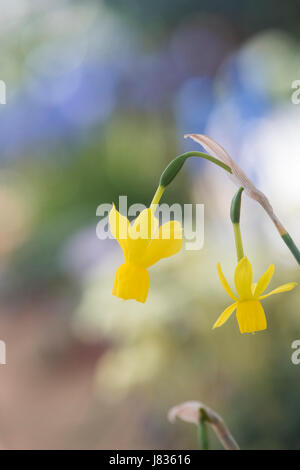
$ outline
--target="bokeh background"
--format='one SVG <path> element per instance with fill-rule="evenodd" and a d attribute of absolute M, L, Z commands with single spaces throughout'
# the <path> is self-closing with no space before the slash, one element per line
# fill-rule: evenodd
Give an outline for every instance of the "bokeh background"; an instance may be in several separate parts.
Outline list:
<path fill-rule="evenodd" d="M 164 202 L 205 204 L 205 242 L 201 251 L 185 251 L 152 267 L 150 293 L 145 305 L 132 301 L 124 302 L 110 295 L 115 271 L 123 258 L 115 240 L 98 240 L 96 233 L 98 204 L 117 202 L 119 195 L 128 195 L 128 202 L 149 204 L 164 166 L 180 152 L 202 149 L 183 139 L 184 132 L 205 133 L 220 142 L 271 200 L 277 214 L 300 245 L 299 137 L 300 107 L 291 103 L 292 81 L 300 78 L 299 2 L 264 1 L 254 2 L 203 0 L 127 0 L 70 1 L 64 0 L 2 0 L 0 20 L 0 78 L 7 84 L 7 104 L 0 107 L 0 337 L 7 344 L 7 365 L 0 366 L 0 447 L 4 449 L 197 449 L 195 427 L 179 421 L 173 426 L 167 420 L 168 408 L 185 400 L 201 400 L 223 416 L 242 449 L 295 449 L 300 447 L 300 367 L 291 363 L 291 342 L 300 338 L 299 290 L 264 300 L 269 329 L 256 335 L 240 335 L 235 318 L 214 332 L 210 328 L 229 300 L 218 281 L 215 265 L 219 260 L 231 283 L 235 264 L 234 242 L 229 215 L 230 201 L 236 189 L 221 169 L 197 159 L 189 161 L 164 196 Z M 300 280 L 299 268 L 263 210 L 256 203 L 243 198 L 242 229 L 245 248 L 258 278 L 272 261 L 277 265 L 273 285 Z M 212 435 L 212 447 L 221 448 Z"/>

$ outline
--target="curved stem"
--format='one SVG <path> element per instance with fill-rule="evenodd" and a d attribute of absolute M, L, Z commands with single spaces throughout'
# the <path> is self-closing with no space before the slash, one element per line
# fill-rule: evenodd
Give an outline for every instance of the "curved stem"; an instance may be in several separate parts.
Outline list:
<path fill-rule="evenodd" d="M 199 157 L 207 160 L 217 165 L 225 170 L 230 173 L 232 173 L 231 168 L 220 160 L 211 156 L 201 152 L 197 152 L 193 151 L 194 152 L 187 152 L 183 154 L 178 156 L 170 162 L 170 163 L 166 168 L 162 174 L 160 180 L 160 185 L 165 187 L 171 183 L 182 167 L 187 159 L 191 157 Z"/>
<path fill-rule="evenodd" d="M 217 165 L 225 170 L 230 173 L 232 173 L 232 169 L 230 167 L 220 160 L 210 155 L 203 153 L 204 152 L 190 151 L 192 152 L 187 152 L 175 158 L 183 158 L 186 160 L 187 158 L 194 157 L 199 157 L 207 160 Z"/>

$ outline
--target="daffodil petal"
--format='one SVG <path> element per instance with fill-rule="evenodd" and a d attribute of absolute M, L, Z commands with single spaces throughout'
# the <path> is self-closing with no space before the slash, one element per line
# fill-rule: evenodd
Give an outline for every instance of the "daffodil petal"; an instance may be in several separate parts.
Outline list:
<path fill-rule="evenodd" d="M 109 224 L 110 230 L 112 234 L 118 242 L 122 249 L 125 257 L 126 257 L 127 245 L 128 235 L 128 231 L 130 224 L 127 218 L 119 213 L 116 209 L 114 203 L 109 215 Z"/>
<path fill-rule="evenodd" d="M 276 294 L 289 291 L 293 289 L 297 284 L 296 282 L 291 282 L 293 283 L 288 283 L 280 286 L 276 288 L 267 294 L 263 295 L 258 298 L 263 299 L 270 296 L 274 294 Z"/>
<path fill-rule="evenodd" d="M 221 315 L 219 317 L 213 326 L 213 329 L 221 326 L 227 321 L 237 307 L 237 303 L 234 303 L 225 309 Z"/>
<path fill-rule="evenodd" d="M 219 262 L 217 265 L 217 271 L 222 285 L 226 292 L 232 300 L 237 300 L 236 296 L 235 296 L 230 287 L 221 269 L 221 266 Z"/>
<path fill-rule="evenodd" d="M 258 300 L 250 300 L 248 301 L 238 302 L 237 307 L 237 319 L 241 333 L 252 333 L 266 329 L 267 325 L 266 318 L 263 307 Z"/>
<path fill-rule="evenodd" d="M 148 246 L 144 256 L 141 263 L 143 266 L 147 267 L 151 266 L 163 258 L 169 257 L 179 252 L 182 246 L 182 229 L 181 224 L 177 221 L 171 221 L 162 225 L 157 232 L 151 242 Z"/>
<path fill-rule="evenodd" d="M 257 284 L 255 289 L 254 294 L 255 297 L 259 297 L 265 290 L 268 286 L 273 276 L 275 267 L 272 263 L 263 275 L 262 275 Z"/>
<path fill-rule="evenodd" d="M 237 292 L 241 300 L 247 300 L 252 298 L 252 294 L 251 289 L 253 275 L 252 268 L 251 264 L 247 257 L 243 257 L 237 265 L 235 272 L 235 284 Z"/>
<path fill-rule="evenodd" d="M 157 229 L 159 223 L 157 218 L 154 215 L 152 209 L 144 209 L 139 215 L 131 226 L 129 226 L 128 254 L 128 258 L 130 262 L 134 264 L 141 265 L 141 261 L 144 256 L 148 246 L 150 243 Z"/>
<path fill-rule="evenodd" d="M 134 239 L 138 239 L 140 238 L 150 240 L 153 238 L 157 230 L 159 223 L 158 219 L 154 215 L 154 211 L 149 208 L 143 210 L 135 220 L 129 228 L 130 238 Z"/>
<path fill-rule="evenodd" d="M 252 295 L 254 296 L 255 288 L 256 290 L 257 283 L 252 283 L 251 288 Z"/>

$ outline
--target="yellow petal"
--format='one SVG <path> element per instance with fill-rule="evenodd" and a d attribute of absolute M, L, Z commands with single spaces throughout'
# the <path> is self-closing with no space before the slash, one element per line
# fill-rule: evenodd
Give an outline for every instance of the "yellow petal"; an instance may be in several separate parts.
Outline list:
<path fill-rule="evenodd" d="M 248 300 L 252 298 L 251 286 L 252 282 L 253 273 L 252 272 L 252 267 L 247 257 L 243 257 L 237 265 L 235 272 L 235 284 L 237 292 L 241 300 Z"/>
<path fill-rule="evenodd" d="M 118 269 L 116 273 L 113 288 L 113 295 L 125 300 L 134 299 L 140 302 L 144 303 L 147 297 L 149 288 L 149 275 L 148 271 L 144 268 L 130 264 L 125 262 Z"/>
<path fill-rule="evenodd" d="M 271 280 L 274 273 L 275 266 L 272 263 L 266 271 L 261 277 L 258 282 L 255 289 L 254 294 L 255 297 L 259 297 L 265 290 L 268 286 Z"/>
<path fill-rule="evenodd" d="M 252 283 L 251 288 L 251 292 L 254 297 L 255 288 L 256 290 L 257 283 Z"/>
<path fill-rule="evenodd" d="M 159 224 L 158 219 L 154 215 L 153 211 L 149 208 L 143 210 L 135 220 L 129 230 L 130 236 L 133 239 L 138 239 L 140 238 L 149 240 L 152 239 L 156 232 Z"/>
<path fill-rule="evenodd" d="M 237 318 L 241 334 L 242 333 L 252 333 L 266 329 L 267 325 L 265 314 L 262 306 L 259 301 L 255 300 L 250 300 L 248 301 L 238 302 L 237 307 Z"/>
<path fill-rule="evenodd" d="M 227 321 L 236 308 L 237 307 L 237 303 L 234 303 L 225 309 L 225 310 L 219 317 L 213 326 L 213 329 L 221 326 Z"/>
<path fill-rule="evenodd" d="M 182 246 L 182 229 L 181 224 L 177 221 L 171 221 L 162 225 L 157 232 L 151 242 L 148 246 L 144 257 L 142 261 L 142 266 L 148 267 L 154 264 L 163 258 L 169 257 L 179 252 Z"/>
<path fill-rule="evenodd" d="M 289 291 L 293 289 L 297 284 L 296 282 L 291 282 L 293 283 L 288 283 L 280 286 L 276 288 L 267 294 L 263 295 L 258 298 L 263 299 L 270 296 L 274 294 L 276 294 Z"/>
<path fill-rule="evenodd" d="M 225 290 L 229 296 L 232 300 L 237 300 L 236 296 L 235 296 L 230 287 L 221 269 L 221 266 L 219 262 L 217 265 L 217 271 L 222 285 Z"/>
<path fill-rule="evenodd" d="M 146 250 L 152 239 L 154 235 L 157 230 L 159 224 L 158 220 L 154 215 L 152 209 L 144 209 L 139 215 L 134 222 L 129 228 L 128 253 L 129 261 L 134 264 L 141 265 L 141 259 L 145 256 Z"/>
<path fill-rule="evenodd" d="M 128 235 L 128 231 L 130 224 L 127 218 L 121 215 L 116 209 L 114 203 L 109 215 L 109 224 L 111 233 L 115 237 L 122 249 L 125 257 L 126 257 L 127 245 Z"/>

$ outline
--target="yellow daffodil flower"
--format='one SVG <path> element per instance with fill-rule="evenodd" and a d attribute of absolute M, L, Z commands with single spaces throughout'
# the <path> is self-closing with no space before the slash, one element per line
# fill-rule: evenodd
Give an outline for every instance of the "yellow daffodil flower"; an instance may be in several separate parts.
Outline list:
<path fill-rule="evenodd" d="M 262 276 L 256 284 L 252 284 L 253 273 L 251 264 L 247 257 L 243 257 L 238 263 L 235 272 L 235 285 L 239 298 L 233 293 L 221 269 L 220 262 L 217 266 L 217 270 L 222 284 L 225 290 L 234 303 L 225 309 L 212 328 L 221 327 L 229 318 L 234 311 L 237 310 L 237 319 L 241 333 L 250 333 L 266 329 L 267 325 L 265 313 L 260 301 L 261 300 L 271 295 L 292 290 L 298 283 L 288 283 L 278 287 L 265 295 L 262 295 L 272 278 L 274 271 L 274 265 L 270 265 L 266 272 Z"/>
<path fill-rule="evenodd" d="M 117 270 L 113 287 L 113 295 L 125 300 L 130 299 L 134 299 L 143 303 L 145 302 L 148 294 L 149 284 L 149 275 L 147 268 L 151 266 L 163 258 L 169 257 L 180 251 L 182 244 L 182 228 L 179 222 L 175 221 L 168 222 L 159 227 L 158 219 L 154 215 L 154 210 L 151 208 L 143 210 L 135 220 L 133 224 L 130 224 L 129 220 L 120 214 L 113 205 L 109 215 L 109 221 L 111 233 L 117 240 L 123 251 L 125 262 Z"/>

